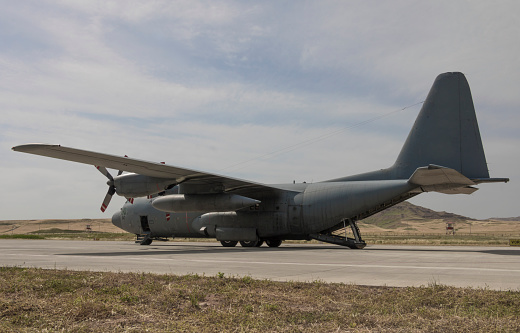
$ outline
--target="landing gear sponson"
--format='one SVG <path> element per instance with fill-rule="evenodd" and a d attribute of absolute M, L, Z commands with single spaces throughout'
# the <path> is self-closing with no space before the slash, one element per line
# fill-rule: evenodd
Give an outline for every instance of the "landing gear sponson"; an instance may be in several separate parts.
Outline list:
<path fill-rule="evenodd" d="M 348 247 L 352 249 L 362 249 L 366 246 L 366 242 L 362 240 L 359 229 L 355 221 L 350 219 L 348 219 L 343 221 L 345 229 L 347 222 L 350 225 L 354 238 L 350 238 L 345 235 L 345 237 L 330 233 L 309 234 L 309 238 L 324 242 Z M 242 247 L 261 247 L 264 242 L 270 247 L 278 247 L 282 244 L 282 240 L 278 239 L 272 239 L 262 240 L 261 239 L 254 241 L 219 241 L 223 247 L 235 247 L 239 242 Z M 155 240 L 166 241 L 166 238 L 162 238 L 152 237 L 150 233 L 148 232 L 143 234 L 137 235 L 136 243 L 143 245 L 150 245 L 154 239 Z"/>

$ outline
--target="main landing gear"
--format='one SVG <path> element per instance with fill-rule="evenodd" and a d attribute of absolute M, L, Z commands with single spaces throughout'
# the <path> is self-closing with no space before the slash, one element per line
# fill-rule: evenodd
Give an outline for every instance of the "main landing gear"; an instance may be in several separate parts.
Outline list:
<path fill-rule="evenodd" d="M 238 241 L 221 241 L 222 246 L 225 247 L 235 247 L 238 243 Z"/>
<path fill-rule="evenodd" d="M 264 240 L 258 240 L 256 241 L 240 241 L 240 244 L 243 247 L 259 247 L 263 246 Z M 273 240 L 269 239 L 271 240 L 265 240 L 265 243 L 270 247 L 278 247 L 282 244 L 282 240 Z M 222 246 L 225 247 L 235 247 L 239 242 L 235 241 L 221 241 Z"/>

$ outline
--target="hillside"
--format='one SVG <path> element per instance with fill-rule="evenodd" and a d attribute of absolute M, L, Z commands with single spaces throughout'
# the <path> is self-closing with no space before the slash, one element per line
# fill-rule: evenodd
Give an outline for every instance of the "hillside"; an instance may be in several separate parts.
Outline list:
<path fill-rule="evenodd" d="M 438 212 L 406 202 L 401 203 L 361 221 L 359 221 L 359 225 L 362 232 L 367 233 L 385 233 L 389 232 L 406 233 L 439 233 L 441 234 L 446 232 L 446 222 L 453 222 L 455 227 L 456 232 L 469 234 L 474 233 L 504 233 L 520 235 L 520 218 L 511 218 L 480 220 L 476 220 L 468 217 L 446 212 Z"/>
<path fill-rule="evenodd" d="M 414 205 L 408 202 L 403 202 L 372 216 L 363 220 L 363 224 L 374 225 L 383 228 L 391 229 L 408 225 L 403 222 L 405 221 L 409 222 L 416 221 L 435 220 L 439 221 L 450 222 L 473 220 L 473 219 L 452 213 L 444 212 L 437 212 L 430 209 Z"/>
<path fill-rule="evenodd" d="M 520 216 L 518 217 L 501 218 L 491 218 L 488 220 L 504 221 L 520 221 Z"/>

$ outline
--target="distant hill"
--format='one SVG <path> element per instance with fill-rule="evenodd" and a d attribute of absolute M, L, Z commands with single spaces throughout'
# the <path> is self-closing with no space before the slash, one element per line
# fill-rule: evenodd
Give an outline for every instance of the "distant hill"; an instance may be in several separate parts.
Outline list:
<path fill-rule="evenodd" d="M 498 218 L 494 217 L 489 219 L 489 220 L 502 221 L 520 221 L 520 216 L 518 217 L 501 218 Z"/>
<path fill-rule="evenodd" d="M 452 222 L 460 221 L 475 220 L 464 216 L 446 212 L 437 212 L 430 209 L 414 205 L 408 202 L 403 202 L 372 216 L 363 220 L 363 223 L 376 226 L 387 229 L 391 229 L 408 226 L 408 224 L 402 222 L 407 221 L 418 221 L 433 220 L 454 221 Z"/>

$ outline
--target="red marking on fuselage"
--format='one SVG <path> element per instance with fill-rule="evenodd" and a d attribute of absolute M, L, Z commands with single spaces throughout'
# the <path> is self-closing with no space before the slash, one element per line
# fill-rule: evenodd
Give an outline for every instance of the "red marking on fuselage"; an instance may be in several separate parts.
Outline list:
<path fill-rule="evenodd" d="M 189 227 L 188 220 L 188 215 L 186 211 L 186 225 L 189 233 L 190 232 L 191 232 Z"/>

